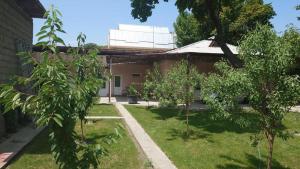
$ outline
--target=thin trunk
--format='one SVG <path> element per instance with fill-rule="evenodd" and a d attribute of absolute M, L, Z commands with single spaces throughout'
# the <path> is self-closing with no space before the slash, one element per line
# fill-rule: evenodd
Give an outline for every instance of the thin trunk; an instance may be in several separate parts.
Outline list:
<path fill-rule="evenodd" d="M 187 78 L 186 87 L 185 105 L 186 113 L 186 122 L 187 128 L 186 133 L 188 137 L 189 135 L 189 109 L 190 101 L 189 103 L 190 97 L 190 73 L 191 63 L 191 59 L 190 55 L 187 55 L 187 67 L 186 74 Z"/>
<path fill-rule="evenodd" d="M 83 120 L 79 120 L 81 121 L 80 126 L 81 124 L 81 135 L 82 141 L 84 141 L 84 137 L 83 124 Z"/>
<path fill-rule="evenodd" d="M 234 67 L 238 68 L 242 67 L 242 61 L 234 54 L 233 53 L 226 44 L 226 42 L 223 30 L 221 21 L 219 15 L 221 2 L 218 2 L 219 9 L 216 11 L 215 12 L 213 1 L 211 0 L 205 0 L 206 8 L 207 6 L 208 13 L 212 21 L 216 28 L 217 34 L 216 39 L 215 39 L 218 44 L 222 50 L 224 54 L 232 65 Z"/>
<path fill-rule="evenodd" d="M 189 135 L 189 105 L 187 102 L 186 107 L 186 133 L 188 137 Z"/>
<path fill-rule="evenodd" d="M 272 169 L 272 159 L 273 151 L 273 147 L 275 136 L 275 135 L 267 131 L 266 134 L 266 135 L 268 142 L 268 154 L 267 165 L 267 169 Z"/>

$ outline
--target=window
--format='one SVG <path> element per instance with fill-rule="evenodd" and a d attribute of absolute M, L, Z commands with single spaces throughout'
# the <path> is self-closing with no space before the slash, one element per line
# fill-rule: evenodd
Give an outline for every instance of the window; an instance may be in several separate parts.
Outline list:
<path fill-rule="evenodd" d="M 133 78 L 137 78 L 141 76 L 141 74 L 137 73 L 136 73 L 132 74 L 132 76 Z"/>

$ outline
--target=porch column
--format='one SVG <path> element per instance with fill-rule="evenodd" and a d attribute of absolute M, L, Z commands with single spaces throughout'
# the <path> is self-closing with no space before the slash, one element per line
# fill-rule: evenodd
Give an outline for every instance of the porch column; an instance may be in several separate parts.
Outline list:
<path fill-rule="evenodd" d="M 111 78 L 112 80 L 112 58 L 113 57 L 109 56 L 109 72 L 110 76 L 109 81 L 109 103 L 111 103 L 111 99 L 112 85 L 111 80 L 112 82 Z"/>

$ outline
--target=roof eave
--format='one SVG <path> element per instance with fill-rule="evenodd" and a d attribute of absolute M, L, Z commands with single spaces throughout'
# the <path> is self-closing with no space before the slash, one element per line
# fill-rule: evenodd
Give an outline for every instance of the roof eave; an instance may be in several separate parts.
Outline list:
<path fill-rule="evenodd" d="M 44 18 L 44 14 L 46 11 L 44 7 L 40 2 L 39 0 L 16 0 L 16 3 L 28 14 L 29 14 L 30 17 L 35 18 Z"/>

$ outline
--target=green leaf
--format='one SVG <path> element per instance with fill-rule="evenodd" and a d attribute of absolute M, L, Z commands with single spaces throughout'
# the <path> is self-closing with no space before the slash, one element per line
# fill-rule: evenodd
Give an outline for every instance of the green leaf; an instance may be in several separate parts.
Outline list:
<path fill-rule="evenodd" d="M 19 99 L 21 94 L 19 93 L 18 93 L 13 97 L 12 101 L 14 102 L 18 99 Z"/>
<path fill-rule="evenodd" d="M 39 32 L 34 36 L 39 36 L 48 32 L 45 30 L 43 30 Z"/>
<path fill-rule="evenodd" d="M 61 127 L 63 127 L 62 123 L 60 119 L 56 117 L 53 117 L 53 119 L 56 123 L 57 124 Z"/>

